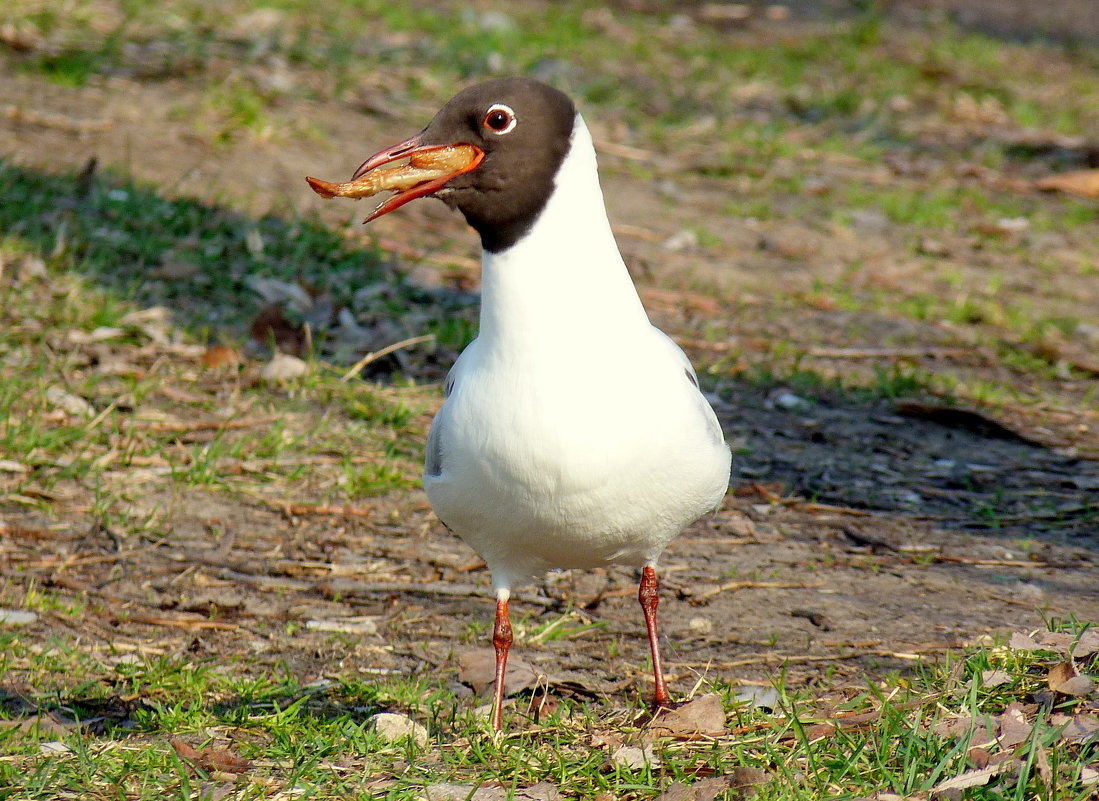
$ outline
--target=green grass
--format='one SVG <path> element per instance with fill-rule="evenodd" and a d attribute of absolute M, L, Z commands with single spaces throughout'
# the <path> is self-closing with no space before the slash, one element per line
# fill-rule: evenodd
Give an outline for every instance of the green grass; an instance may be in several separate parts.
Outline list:
<path fill-rule="evenodd" d="M 242 368 L 204 369 L 197 359 L 203 349 L 171 340 L 188 331 L 196 338 L 213 327 L 215 341 L 242 341 L 260 302 L 247 280 L 254 275 L 315 282 L 341 303 L 354 305 L 354 290 L 368 283 L 389 285 L 369 301 L 380 315 L 414 313 L 429 332 L 435 319 L 451 339 L 461 338 L 456 321 L 472 314 L 468 303 L 450 306 L 381 269 L 376 252 L 353 249 L 318 224 L 269 218 L 253 221 L 229 211 L 186 200 L 169 200 L 129 182 L 48 176 L 0 163 L 6 190 L 0 202 L 0 256 L 5 266 L 0 288 L 0 453 L 21 465 L 22 472 L 3 474 L 3 497 L 24 504 L 68 481 L 121 499 L 125 494 L 129 471 L 151 471 L 151 477 L 184 486 L 235 488 L 268 486 L 301 476 L 304 465 L 351 451 L 377 461 L 349 466 L 346 487 L 330 490 L 339 498 L 408 487 L 419 471 L 425 400 L 433 393 L 414 386 L 364 389 L 361 381 L 341 382 L 342 368 L 316 364 L 310 375 L 283 388 L 260 384 Z M 149 275 L 166 258 L 194 258 L 200 269 L 190 277 L 168 280 Z M 138 311 L 156 303 L 164 313 Z"/>
<path fill-rule="evenodd" d="M 123 2 L 99 17 L 93 29 L 90 13 L 74 13 L 59 4 L 16 2 L 0 14 L 1 19 L 50 43 L 13 60 L 20 68 L 69 85 L 81 85 L 103 73 L 135 74 L 155 80 L 188 73 L 212 82 L 231 126 L 210 131 L 215 138 L 262 125 L 263 107 L 287 93 L 344 97 L 384 70 L 398 77 L 400 90 L 418 97 L 437 82 L 457 83 L 485 75 L 549 70 L 592 106 L 618 109 L 631 124 L 650 130 L 714 114 L 725 123 L 739 116 L 736 101 L 730 102 L 729 88 L 752 84 L 774 105 L 770 112 L 785 126 L 792 122 L 811 127 L 810 137 L 824 140 L 843 130 L 849 153 L 852 132 L 868 140 L 911 140 L 897 125 L 888 101 L 902 95 L 924 106 L 918 113 L 949 114 L 958 94 L 968 94 L 976 103 L 993 102 L 1016 124 L 1076 134 L 1087 132 L 1099 107 L 1094 85 L 1080 78 L 1066 103 L 1049 103 L 1006 67 L 1022 56 L 1042 70 L 1041 44 L 1024 48 L 944 24 L 925 35 L 895 32 L 872 7 L 825 33 L 761 42 L 697 24 L 687 36 L 668 24 L 668 15 L 592 9 L 589 3 L 567 2 L 536 9 L 518 5 L 503 12 L 473 10 L 460 3 L 386 3 L 375 0 L 335 0 L 318 5 L 291 0 L 264 3 L 259 23 L 254 5 L 239 0 L 214 7 L 196 0 L 174 0 L 165 7 Z M 227 63 L 264 65 L 275 55 L 297 69 L 324 72 L 324 79 L 290 87 L 245 90 L 224 80 Z M 644 76 L 632 67 L 646 64 Z"/>
<path fill-rule="evenodd" d="M 311 222 L 273 218 L 254 220 L 231 211 L 186 199 L 168 200 L 150 188 L 109 176 L 101 180 L 46 175 L 0 162 L 0 179 L 7 188 L 0 202 L 0 227 L 5 233 L 4 246 L 36 254 L 56 270 L 81 273 L 108 290 L 80 324 L 87 326 L 113 325 L 137 303 L 170 306 L 176 323 L 194 330 L 216 324 L 240 332 L 258 311 L 259 299 L 246 283 L 249 276 L 264 276 L 290 282 L 298 280 L 328 289 L 346 302 L 354 289 L 387 278 L 375 253 L 349 248 L 337 234 Z M 180 275 L 160 274 L 166 266 L 180 262 L 194 266 Z"/>
<path fill-rule="evenodd" d="M 91 653 L 58 645 L 30 649 L 18 634 L 5 633 L 0 659 L 0 683 L 35 687 L 0 704 L 0 715 L 13 721 L 53 712 L 63 729 L 0 727 L 0 784 L 23 800 L 71 797 L 181 798 L 222 786 L 239 798 L 302 791 L 317 799 L 409 798 L 431 784 L 499 782 L 513 788 L 549 780 L 567 797 L 592 798 L 603 791 L 619 799 L 648 799 L 675 780 L 687 783 L 752 767 L 765 782 L 757 787 L 759 799 L 859 798 L 882 792 L 924 799 L 934 787 L 974 769 L 974 760 L 1009 759 L 1010 769 L 964 793 L 972 801 L 1019 799 L 1071 801 L 1093 798 L 1099 743 L 1065 741 L 1063 721 L 1094 713 L 1094 699 L 1050 694 L 1044 687 L 1049 670 L 1065 658 L 1051 651 L 1021 651 L 998 644 L 983 645 L 861 688 L 786 690 L 779 673 L 775 683 L 782 701 L 774 712 L 736 705 L 731 685 L 704 686 L 723 698 L 730 734 L 696 741 L 655 740 L 656 763 L 632 769 L 609 760 L 615 742 L 637 742 L 641 733 L 629 720 L 639 710 L 606 713 L 587 703 L 563 698 L 559 709 L 536 724 L 522 713 L 508 713 L 506 735 L 496 738 L 473 713 L 474 704 L 431 681 L 396 677 L 377 680 L 339 678 L 304 684 L 290 671 L 169 656 L 121 659 L 108 648 Z M 365 724 L 370 714 L 398 710 L 428 727 L 428 744 L 387 743 Z M 179 738 L 196 749 L 221 749 L 251 763 L 241 774 L 216 773 L 177 756 L 170 739 Z M 1008 745 L 984 742 L 976 727 L 996 725 L 1014 708 L 1029 727 Z M 1095 656 L 1077 661 L 1078 671 L 1096 673 L 1099 663 Z M 1074 623 L 1053 623 L 1054 629 L 1080 635 L 1084 628 Z"/>
<path fill-rule="evenodd" d="M 644 14 L 574 2 L 515 7 L 499 18 L 458 3 L 276 0 L 259 7 L 275 15 L 236 25 L 258 7 L 246 1 L 78 4 L 18 0 L 0 9 L 0 22 L 42 40 L 27 51 L 0 50 L 0 66 L 68 88 L 137 80 L 184 88 L 173 123 L 212 148 L 277 147 L 281 137 L 315 138 L 314 122 L 282 115 L 329 102 L 356 103 L 375 92 L 391 111 L 418 123 L 456 86 L 496 73 L 542 74 L 570 92 L 613 139 L 652 151 L 652 162 L 608 166 L 643 183 L 665 179 L 720 189 L 729 222 L 805 220 L 809 226 L 857 239 L 856 212 L 879 212 L 891 232 L 890 248 L 921 263 L 898 280 L 867 257 L 830 256 L 809 266 L 838 269 L 805 280 L 768 277 L 767 317 L 799 320 L 807 306 L 847 315 L 849 341 L 876 341 L 867 318 L 904 319 L 946 331 L 995 360 L 995 371 L 913 359 L 846 364 L 811 356 L 814 346 L 837 344 L 812 330 L 721 353 L 708 377 L 786 388 L 811 400 L 839 392 L 859 402 L 927 395 L 970 401 L 1099 410 L 1098 392 L 1069 368 L 1079 394 L 1061 403 L 1062 367 L 1043 353 L 1071 336 L 1091 312 L 1052 279 L 1095 276 L 1095 203 L 1006 191 L 995 183 L 920 169 L 967 164 L 1027 177 L 1080 166 L 1081 153 L 1015 143 L 995 132 L 1026 127 L 1083 136 L 1099 127 L 1099 93 L 1090 49 L 1068 62 L 1052 44 L 1013 45 L 943 23 L 923 32 L 893 29 L 873 6 L 831 29 L 768 40 L 700 25 L 684 35 L 664 13 Z M 773 712 L 737 706 L 734 685 L 702 684 L 721 695 L 732 733 L 713 740 L 658 742 L 659 765 L 631 768 L 612 762 L 613 740 L 637 742 L 639 702 L 624 710 L 625 693 L 596 703 L 565 696 L 558 711 L 534 723 L 521 698 L 503 737 L 493 737 L 473 710 L 482 701 L 456 695 L 451 664 L 417 677 L 364 678 L 338 660 L 315 682 L 287 655 L 204 657 L 201 636 L 168 654 L 153 635 L 144 650 L 100 639 L 64 639 L 3 628 L 0 639 L 0 799 L 410 798 L 431 783 L 498 781 L 509 788 L 549 780 L 568 798 L 652 799 L 671 783 L 753 768 L 765 775 L 758 799 L 861 798 L 884 792 L 924 801 L 935 787 L 985 758 L 935 728 L 952 719 L 1000 715 L 1015 702 L 1036 728 L 1009 749 L 1013 769 L 963 794 L 977 801 L 1083 801 L 1095 795 L 1085 772 L 1099 765 L 1099 745 L 1062 742 L 1053 715 L 1095 714 L 1095 700 L 1043 696 L 1047 673 L 1063 656 L 988 644 L 850 689 L 829 682 L 793 688 L 775 676 L 783 703 Z M 93 533 L 155 546 L 176 534 L 151 496 L 198 488 L 239 498 L 347 503 L 414 488 L 435 388 L 343 382 L 320 329 L 305 377 L 272 387 L 256 380 L 256 363 L 207 371 L 192 343 L 241 343 L 262 305 L 248 278 L 262 276 L 310 286 L 362 317 L 409 323 L 409 334 L 434 333 L 442 362 L 474 335 L 475 315 L 468 301 L 406 284 L 377 250 L 353 247 L 332 228 L 283 208 L 259 220 L 230 207 L 180 197 L 112 171 L 92 176 L 54 175 L 0 161 L 0 457 L 18 467 L 0 473 L 0 499 L 8 509 L 73 515 Z M 0 588 L 4 604 L 73 624 L 84 615 L 108 616 L 104 601 L 8 574 Z M 527 642 L 604 636 L 614 658 L 617 636 L 570 612 L 515 624 Z M 381 710 L 404 712 L 429 728 L 428 746 L 383 742 L 365 723 Z M 173 736 L 198 749 L 223 749 L 253 762 L 237 779 L 177 755 Z M 993 258 L 1007 255 L 1051 278 L 1013 286 Z M 989 529 L 1008 528 L 995 495 L 972 515 Z M 724 230 L 715 223 L 695 230 L 707 251 L 721 252 Z M 995 221 L 1019 216 L 1030 222 L 1019 238 L 995 233 Z M 348 653 L 357 640 L 333 633 L 318 653 Z M 950 239 L 947 258 L 923 254 L 922 237 Z M 484 641 L 487 623 L 474 618 L 457 623 L 469 640 Z M 9 727 L 51 711 L 63 724 Z M 121 631 L 140 625 L 126 609 L 111 610 Z M 170 322 L 139 315 L 154 304 L 171 309 Z M 241 626 L 261 640 L 267 623 L 252 618 Z M 818 170 L 829 179 L 825 192 L 807 192 Z M 972 125 L 968 136 L 943 141 L 939 133 Z M 732 326 L 722 319 L 711 341 L 724 342 Z M 1009 678 L 994 688 L 984 680 L 995 669 Z M 1092 657 L 1076 661 L 1081 672 L 1099 672 Z M 292 634 L 297 621 L 272 623 Z M 188 427 L 219 420 L 238 425 Z"/>

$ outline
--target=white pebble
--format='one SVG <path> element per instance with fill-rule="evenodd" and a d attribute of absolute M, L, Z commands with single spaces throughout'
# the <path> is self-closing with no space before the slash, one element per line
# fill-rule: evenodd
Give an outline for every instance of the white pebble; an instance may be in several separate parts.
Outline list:
<path fill-rule="evenodd" d="M 37 613 L 30 611 L 7 609 L 0 608 L 0 624 L 16 626 L 25 625 L 35 622 L 38 618 Z"/>
<path fill-rule="evenodd" d="M 405 738 L 411 738 L 414 744 L 422 747 L 427 745 L 429 741 L 429 734 L 426 728 L 405 715 L 394 713 L 377 713 L 367 720 L 367 726 L 373 729 L 385 742 L 392 742 Z"/>
<path fill-rule="evenodd" d="M 299 358 L 288 354 L 276 353 L 274 357 L 260 369 L 260 378 L 266 381 L 272 382 L 289 380 L 303 376 L 308 372 L 308 366 L 306 362 Z"/>

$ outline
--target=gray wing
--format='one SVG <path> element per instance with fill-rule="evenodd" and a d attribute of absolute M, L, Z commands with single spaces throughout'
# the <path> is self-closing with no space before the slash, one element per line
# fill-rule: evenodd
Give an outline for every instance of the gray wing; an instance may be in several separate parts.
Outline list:
<path fill-rule="evenodd" d="M 724 445 L 724 434 L 719 421 L 711 405 L 706 399 L 701 392 L 697 375 L 689 359 L 684 352 L 669 336 L 653 325 L 653 330 L 666 347 L 670 356 L 682 366 L 687 380 L 693 385 L 697 393 L 699 410 L 705 417 L 716 442 Z"/>
<path fill-rule="evenodd" d="M 444 424 L 444 407 L 432 422 L 425 450 L 425 476 L 442 476 L 442 457 L 440 441 L 441 437 L 441 430 Z"/>
<path fill-rule="evenodd" d="M 443 465 L 442 444 L 442 432 L 447 425 L 448 411 L 448 405 L 445 401 L 431 424 L 425 450 L 425 476 L 442 476 Z M 463 352 L 458 358 L 448 373 L 444 382 L 444 397 L 450 399 L 463 371 L 463 357 L 473 349 L 476 339 Z"/>

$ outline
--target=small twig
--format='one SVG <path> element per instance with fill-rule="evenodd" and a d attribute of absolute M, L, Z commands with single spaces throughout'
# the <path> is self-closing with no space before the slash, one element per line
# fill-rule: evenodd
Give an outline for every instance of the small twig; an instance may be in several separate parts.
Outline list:
<path fill-rule="evenodd" d="M 791 498 L 781 500 L 781 505 L 791 508 L 812 513 L 830 513 L 861 517 L 867 517 L 875 515 L 872 511 L 810 502 L 805 502 L 798 499 Z"/>
<path fill-rule="evenodd" d="M 925 356 L 935 358 L 960 358 L 973 356 L 973 349 L 925 347 L 921 348 L 881 348 L 869 347 L 865 348 L 847 347 L 814 347 L 807 350 L 807 355 L 820 358 L 843 359 L 902 358 L 916 358 Z"/>
<path fill-rule="evenodd" d="M 140 554 L 155 550 L 156 545 L 127 551 L 108 554 L 97 554 L 85 556 L 50 557 L 31 561 L 19 562 L 21 568 L 40 569 L 67 569 L 73 567 L 95 564 L 108 564 L 127 560 Z M 13 555 L 13 561 L 18 561 L 18 557 Z"/>
<path fill-rule="evenodd" d="M 362 464 L 372 464 L 377 462 L 381 453 L 375 451 L 368 455 L 352 456 L 308 456 L 289 458 L 251 459 L 240 462 L 242 469 L 254 471 L 267 467 L 275 467 L 309 465 Z M 256 495 L 261 500 L 278 508 L 282 508 L 282 504 L 276 501 L 272 501 Z"/>
<path fill-rule="evenodd" d="M 935 562 L 963 564 L 963 565 L 987 567 L 1026 567 L 1043 568 L 1057 567 L 1061 566 L 1042 561 L 1006 560 L 971 558 L 938 554 L 933 557 Z"/>
<path fill-rule="evenodd" d="M 60 534 L 47 528 L 33 528 L 24 526 L 17 524 L 11 524 L 0 521 L 0 534 L 10 537 L 15 538 L 29 539 L 39 541 L 46 539 L 54 539 Z"/>
<path fill-rule="evenodd" d="M 62 115 L 36 111 L 13 105 L 0 106 L 0 117 L 45 128 L 52 128 L 67 131 L 83 133 L 108 130 L 114 126 L 114 121 L 109 119 L 97 120 L 84 120 Z"/>
<path fill-rule="evenodd" d="M 694 338 L 676 337 L 676 341 L 683 347 L 698 350 L 706 350 L 716 352 L 726 352 L 741 347 L 740 343 L 733 341 L 711 341 Z"/>
<path fill-rule="evenodd" d="M 691 600 L 702 600 L 724 592 L 729 591 L 752 588 L 764 588 L 801 589 L 825 586 L 825 582 L 806 583 L 801 582 L 742 581 L 730 581 L 692 596 L 687 596 Z"/>
<path fill-rule="evenodd" d="M 178 433 L 200 431 L 233 430 L 268 424 L 281 419 L 278 415 L 218 421 L 216 420 L 192 421 L 154 421 L 137 419 L 132 421 L 134 425 L 156 432 L 165 432 Z"/>
<path fill-rule="evenodd" d="M 627 224 L 617 224 L 612 226 L 612 232 L 617 236 L 626 236 L 639 239 L 650 242 L 664 242 L 668 237 L 666 235 L 650 229 L 639 226 Z"/>
<path fill-rule="evenodd" d="M 112 402 L 90 421 L 85 426 L 85 434 L 89 433 L 99 425 L 110 413 L 116 409 L 118 405 L 117 402 Z"/>
<path fill-rule="evenodd" d="M 222 579 L 238 582 L 270 590 L 280 590 L 307 591 L 313 588 L 313 582 L 287 577 L 250 574 L 226 567 L 222 567 L 203 561 L 204 566 L 210 569 L 211 573 Z"/>
<path fill-rule="evenodd" d="M 307 516 L 311 515 L 324 516 L 369 517 L 373 512 L 373 506 L 354 506 L 319 504 L 287 503 L 279 506 L 286 516 Z"/>
<path fill-rule="evenodd" d="M 208 620 L 203 618 L 176 618 L 140 613 L 127 616 L 127 622 L 134 622 L 149 625 L 166 626 L 197 629 L 226 630 L 238 630 L 239 626 L 235 624 Z"/>
<path fill-rule="evenodd" d="M 414 345 L 434 340 L 435 334 L 427 334 L 406 339 L 392 344 L 374 352 L 369 353 L 357 362 L 339 379 L 345 382 L 356 376 L 362 369 L 371 363 L 395 351 Z"/>
<path fill-rule="evenodd" d="M 596 144 L 596 148 L 599 152 L 633 161 L 646 162 L 653 162 L 658 161 L 659 157 L 653 151 L 645 150 L 613 142 L 601 141 Z"/>
<path fill-rule="evenodd" d="M 685 662 L 671 661 L 670 664 L 686 667 L 710 667 L 720 669 L 728 669 L 758 664 L 793 663 L 810 663 L 857 659 L 871 656 L 886 657 L 915 661 L 927 654 L 943 652 L 951 649 L 944 646 L 927 646 L 908 652 L 902 652 L 885 649 L 866 651 L 860 651 L 828 655 L 785 655 L 771 654 L 724 662 Z"/>
<path fill-rule="evenodd" d="M 744 497 L 740 489 L 749 490 L 770 503 L 792 509 L 812 513 L 830 513 L 861 517 L 873 516 L 873 511 L 810 502 L 794 497 L 784 497 L 772 491 L 767 487 L 757 482 L 753 482 L 742 488 L 738 488 L 737 496 Z"/>

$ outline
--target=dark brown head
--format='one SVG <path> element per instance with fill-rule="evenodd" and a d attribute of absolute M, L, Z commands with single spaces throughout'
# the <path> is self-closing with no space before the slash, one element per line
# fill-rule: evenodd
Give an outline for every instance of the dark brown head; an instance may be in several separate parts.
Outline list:
<path fill-rule="evenodd" d="M 484 157 L 466 169 L 432 183 L 401 192 L 382 205 L 368 220 L 386 213 L 415 198 L 432 194 L 462 212 L 468 222 L 480 233 L 484 249 L 495 252 L 508 248 L 528 232 L 552 193 L 555 176 L 567 153 L 576 117 L 575 107 L 566 95 L 549 86 L 528 78 L 507 78 L 493 80 L 467 88 L 448 101 L 421 133 L 370 158 L 355 172 L 357 178 L 379 166 L 441 145 L 472 144 Z"/>

